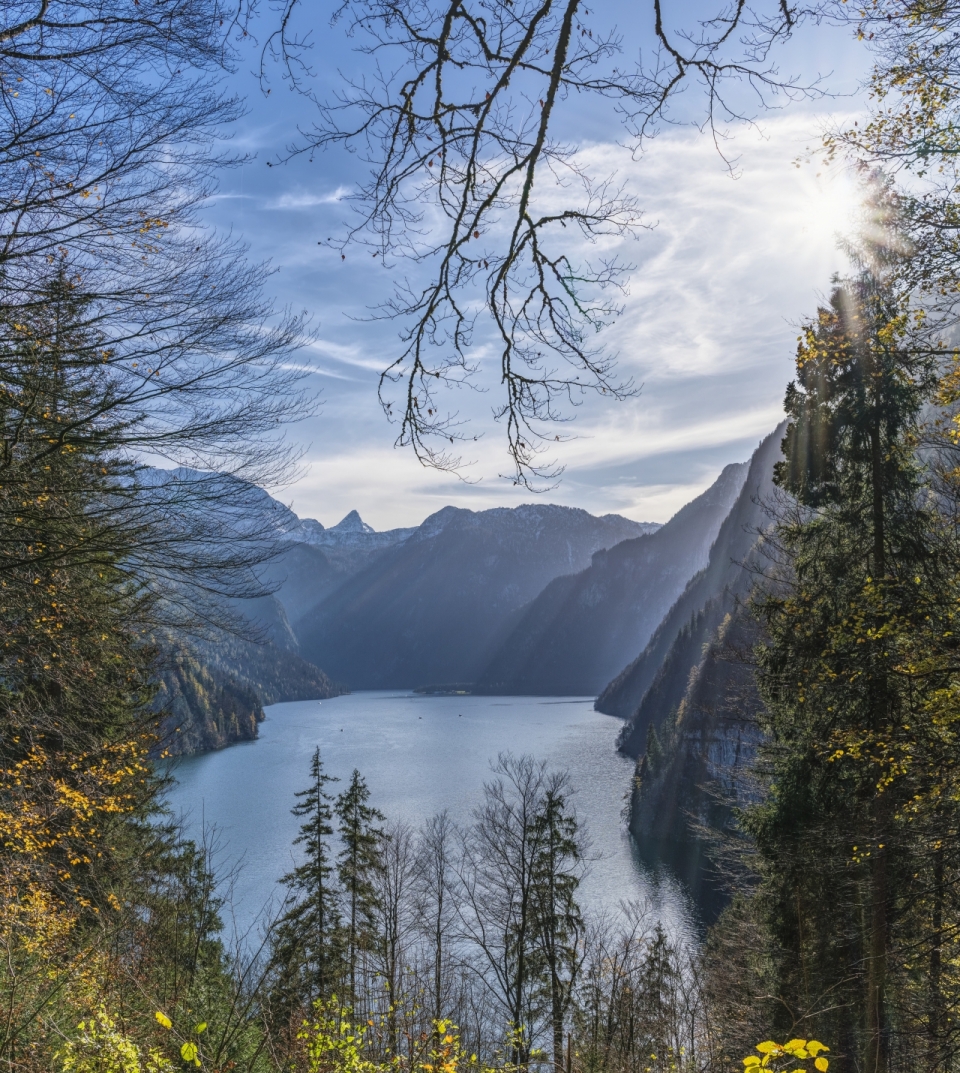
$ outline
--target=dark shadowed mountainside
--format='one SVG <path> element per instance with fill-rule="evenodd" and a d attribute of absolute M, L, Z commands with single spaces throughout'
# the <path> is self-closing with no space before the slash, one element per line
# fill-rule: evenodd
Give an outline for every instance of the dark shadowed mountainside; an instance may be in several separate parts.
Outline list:
<path fill-rule="evenodd" d="M 762 441 L 751 460 L 747 478 L 711 549 L 708 566 L 692 579 L 656 630 L 642 653 L 603 690 L 596 703 L 596 710 L 629 719 L 621 737 L 621 748 L 632 756 L 640 756 L 645 746 L 647 727 L 650 720 L 678 706 L 686 688 L 690 664 L 671 652 L 674 644 L 688 645 L 695 654 L 698 644 L 709 640 L 728 609 L 721 604 L 725 592 L 733 596 L 745 594 L 752 585 L 753 575 L 745 566 L 756 544 L 759 532 L 770 522 L 763 504 L 771 500 L 774 490 L 772 479 L 774 463 L 779 459 L 784 427 L 780 427 Z M 659 674 L 656 698 L 645 704 L 645 696 Z M 684 641 L 684 632 L 693 629 L 697 635 L 692 641 Z M 671 666 L 678 667 L 666 677 Z"/>
<path fill-rule="evenodd" d="M 521 609 L 558 575 L 579 572 L 590 563 L 593 553 L 655 528 L 614 515 L 597 518 L 582 510 L 545 504 L 477 511 L 447 507 L 427 519 L 409 538 L 387 550 L 296 623 L 302 654 L 351 688 L 409 688 L 453 682 L 474 683 L 516 620 Z"/>
<path fill-rule="evenodd" d="M 689 579 L 707 564 L 710 546 L 739 494 L 747 475 L 748 463 L 727 465 L 716 482 L 654 533 L 623 542 L 593 555 L 591 564 L 577 575 L 557 577 L 532 601 L 480 677 L 476 690 L 496 694 L 595 695 L 642 649 Z"/>
<path fill-rule="evenodd" d="M 298 645 L 281 604 L 272 595 L 258 600 L 240 601 L 237 606 L 253 639 L 220 630 L 203 639 L 165 636 L 160 640 L 161 651 L 156 706 L 167 713 L 161 728 L 161 747 L 173 755 L 212 750 L 237 741 L 256 739 L 265 705 L 287 701 L 330 698 L 343 692 L 324 672 L 298 655 Z"/>
<path fill-rule="evenodd" d="M 265 568 L 263 575 L 268 584 L 276 587 L 274 594 L 283 606 L 292 625 L 353 576 L 376 560 L 386 551 L 407 539 L 416 529 L 407 528 L 378 532 L 362 521 L 357 511 L 351 511 L 339 524 L 326 529 L 313 519 L 301 520 L 291 513 L 283 530 L 283 552 Z"/>
<path fill-rule="evenodd" d="M 724 841 L 734 835 L 735 810 L 756 799 L 756 783 L 751 769 L 762 737 L 757 720 L 759 704 L 749 655 L 758 638 L 759 625 L 748 608 L 727 592 L 707 606 L 677 640 L 663 669 L 665 678 L 685 678 L 686 684 L 678 706 L 656 708 L 656 682 L 643 702 L 657 713 L 647 721 L 646 745 L 639 759 L 631 798 L 630 827 L 643 859 L 668 866 L 686 885 L 708 919 L 712 919 L 728 900 L 729 878 L 724 872 Z M 709 629 L 721 612 L 719 625 Z"/>
<path fill-rule="evenodd" d="M 750 801 L 753 791 L 751 768 L 760 736 L 756 718 L 759 702 L 753 682 L 751 652 L 757 638 L 757 624 L 745 603 L 756 579 L 755 568 L 763 565 L 762 533 L 771 523 L 770 507 L 774 504 L 773 467 L 779 459 L 783 425 L 762 442 L 752 458 L 746 482 L 711 551 L 709 565 L 692 580 L 655 633 L 641 656 L 608 686 L 595 705 L 601 710 L 628 717 L 620 738 L 620 748 L 638 759 L 631 801 L 630 826 L 642 858 L 670 868 L 685 883 L 708 920 L 714 918 L 729 898 L 729 883 L 722 867 L 724 841 L 730 837 L 734 808 Z"/>

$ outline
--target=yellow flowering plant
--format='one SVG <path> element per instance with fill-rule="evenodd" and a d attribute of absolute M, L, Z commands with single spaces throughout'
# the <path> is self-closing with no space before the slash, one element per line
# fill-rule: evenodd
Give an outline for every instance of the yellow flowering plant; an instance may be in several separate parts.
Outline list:
<path fill-rule="evenodd" d="M 375 1073 L 377 1066 L 364 1055 L 365 1026 L 352 1021 L 351 1011 L 344 1007 L 334 995 L 330 1000 L 315 1002 L 313 1020 L 304 1023 L 298 1037 L 306 1046 L 309 1073 Z"/>
<path fill-rule="evenodd" d="M 198 1067 L 202 1067 L 202 1061 L 199 1042 L 199 1037 L 207 1028 L 207 1022 L 201 1022 L 194 1027 L 192 1035 L 196 1038 L 183 1041 L 180 1047 L 180 1056 L 184 1063 Z M 173 1024 L 170 1018 L 161 1011 L 156 1011 L 155 1017 L 160 1026 L 169 1031 L 173 1030 Z"/>

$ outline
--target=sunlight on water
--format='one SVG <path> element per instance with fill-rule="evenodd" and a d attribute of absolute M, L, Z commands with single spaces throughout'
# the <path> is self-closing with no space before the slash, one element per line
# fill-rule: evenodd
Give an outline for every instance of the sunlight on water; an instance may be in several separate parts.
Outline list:
<path fill-rule="evenodd" d="M 305 785 L 311 753 L 318 745 L 328 772 L 345 780 L 356 766 L 366 778 L 374 804 L 391 819 L 401 819 L 415 826 L 445 808 L 459 824 L 468 824 L 498 752 L 528 753 L 570 773 L 578 815 L 590 836 L 592 862 L 582 888 L 582 903 L 595 910 L 616 908 L 622 900 L 645 899 L 672 934 L 687 933 L 692 918 L 686 899 L 673 881 L 654 878 L 639 862 L 624 817 L 633 763 L 614 751 L 620 721 L 593 711 L 592 698 L 479 697 L 422 696 L 393 692 L 365 692 L 325 701 L 296 702 L 270 706 L 258 740 L 181 761 L 173 768 L 177 781 L 168 798 L 174 813 L 183 816 L 188 832 L 196 838 L 205 827 L 214 830 L 218 846 L 217 863 L 238 933 L 245 934 L 277 907 L 277 880 L 293 867 L 298 820 L 290 814 L 294 792 Z"/>

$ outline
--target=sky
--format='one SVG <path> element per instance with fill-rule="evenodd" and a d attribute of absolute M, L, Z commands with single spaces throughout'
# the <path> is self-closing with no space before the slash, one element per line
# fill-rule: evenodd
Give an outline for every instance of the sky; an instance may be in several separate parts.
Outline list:
<path fill-rule="evenodd" d="M 737 162 L 732 170 L 695 123 L 678 123 L 660 134 L 637 160 L 624 148 L 616 114 L 571 99 L 563 115 L 564 135 L 577 146 L 579 162 L 597 173 L 613 175 L 641 200 L 647 228 L 606 248 L 632 264 L 620 319 L 603 334 L 606 347 L 617 355 L 619 374 L 641 386 L 638 396 L 619 402 L 590 398 L 577 408 L 553 457 L 566 468 L 555 487 L 536 495 L 499 476 L 510 471 L 504 431 L 492 418 L 496 380 L 480 378 L 481 391 L 452 390 L 449 406 L 469 422 L 471 440 L 460 475 L 425 470 L 407 449 L 394 447 L 396 432 L 377 403 L 377 375 L 399 351 L 398 324 L 370 320 L 371 311 L 412 268 L 400 262 L 384 268 L 366 254 L 346 259 L 318 242 L 341 231 L 351 209 L 343 199 L 362 174 L 358 158 L 338 150 L 268 168 L 311 120 L 311 104 L 276 82 L 265 99 L 252 72 L 253 52 L 240 64 L 231 85 L 247 99 L 248 114 L 234 133 L 231 147 L 248 155 L 243 166 L 227 172 L 205 212 L 207 223 L 248 241 L 252 256 L 271 264 L 266 290 L 278 305 L 307 310 L 315 334 L 299 354 L 306 390 L 320 392 L 317 416 L 290 428 L 290 438 L 304 449 L 298 480 L 275 494 L 299 514 L 330 526 L 354 509 L 377 530 L 415 524 L 447 504 L 478 510 L 539 500 L 661 523 L 711 483 L 727 463 L 746 460 L 761 438 L 782 419 L 782 397 L 791 373 L 799 322 L 813 313 L 846 261 L 837 240 L 857 227 L 860 191 L 849 168 L 827 168 L 811 154 L 827 124 L 852 121 L 864 104 L 859 89 L 870 58 L 847 29 L 822 25 L 800 31 L 777 58 L 781 71 L 817 78 L 830 95 L 782 105 L 759 116 L 756 125 L 730 125 L 723 151 Z M 315 19 L 315 89 L 320 96 L 336 88 L 339 72 L 363 69 L 341 27 L 326 25 L 318 6 L 303 17 Z M 642 6 L 607 0 L 594 17 L 624 24 L 643 41 Z M 683 100 L 684 118 L 696 119 L 700 102 L 694 89 Z M 476 356 L 482 361 L 493 352 L 480 338 Z"/>

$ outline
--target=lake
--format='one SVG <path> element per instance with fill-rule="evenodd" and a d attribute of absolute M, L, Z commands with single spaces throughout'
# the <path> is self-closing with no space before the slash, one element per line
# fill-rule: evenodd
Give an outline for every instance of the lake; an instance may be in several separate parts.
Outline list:
<path fill-rule="evenodd" d="M 356 693 L 330 700 L 286 703 L 268 707 L 258 740 L 178 761 L 172 769 L 176 779 L 167 799 L 191 836 L 198 837 L 206 826 L 217 843 L 215 863 L 231 908 L 224 915 L 240 936 L 257 930 L 257 922 L 278 903 L 278 880 L 298 861 L 292 843 L 300 821 L 290 813 L 295 792 L 306 785 L 311 754 L 318 745 L 327 771 L 345 781 L 355 767 L 364 775 L 371 792 L 371 802 L 390 819 L 401 819 L 415 826 L 445 808 L 458 823 L 468 824 L 498 753 L 528 754 L 570 773 L 576 811 L 590 838 L 592 861 L 581 891 L 583 905 L 593 909 L 614 908 L 623 900 L 644 899 L 673 935 L 688 933 L 693 917 L 687 897 L 672 878 L 654 873 L 640 862 L 624 820 L 634 763 L 614 750 L 620 721 L 593 711 L 593 698 L 438 696 L 382 691 Z"/>

